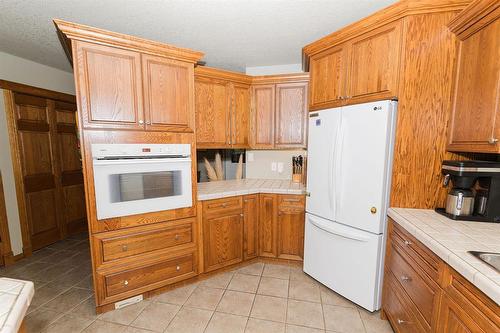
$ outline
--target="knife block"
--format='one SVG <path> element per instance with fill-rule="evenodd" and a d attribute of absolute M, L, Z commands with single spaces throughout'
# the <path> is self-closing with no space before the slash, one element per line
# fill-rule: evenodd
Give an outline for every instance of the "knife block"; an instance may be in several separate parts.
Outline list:
<path fill-rule="evenodd" d="M 302 181 L 302 174 L 298 173 L 300 174 L 292 174 L 292 182 L 297 183 L 301 183 Z"/>

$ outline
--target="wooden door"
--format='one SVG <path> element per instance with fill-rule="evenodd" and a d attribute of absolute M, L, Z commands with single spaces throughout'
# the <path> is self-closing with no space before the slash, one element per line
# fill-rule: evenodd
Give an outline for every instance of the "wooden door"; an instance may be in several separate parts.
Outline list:
<path fill-rule="evenodd" d="M 401 26 L 401 22 L 398 21 L 362 35 L 351 42 L 347 93 L 348 103 L 352 104 L 396 97 L 397 93 L 401 51 L 401 35 L 402 31 Z"/>
<path fill-rule="evenodd" d="M 278 213 L 277 208 L 277 195 L 273 194 L 260 194 L 259 205 L 259 240 L 260 238 L 259 250 L 260 256 L 267 257 L 277 257 L 277 216 Z"/>
<path fill-rule="evenodd" d="M 347 49 L 345 44 L 338 45 L 311 57 L 310 62 L 310 87 L 309 110 L 315 110 L 340 106 L 346 94 L 345 90 L 345 86 L 347 71 Z"/>
<path fill-rule="evenodd" d="M 243 225 L 241 213 L 233 213 L 223 216 L 219 216 L 208 218 L 203 221 L 204 266 L 204 271 L 207 272 L 243 261 Z"/>
<path fill-rule="evenodd" d="M 84 127 L 104 128 L 144 129 L 144 121 L 141 67 L 141 58 L 139 53 L 131 51 L 84 42 L 76 42 L 76 53 L 74 57 L 80 59 L 77 63 L 76 76 L 75 80 L 78 82 L 80 95 L 80 105 Z"/>
<path fill-rule="evenodd" d="M 303 209 L 287 207 L 288 208 L 280 208 L 278 215 L 278 244 L 277 248 L 278 252 L 278 257 L 284 259 L 303 260 L 304 238 L 304 229 L 305 213 Z"/>
<path fill-rule="evenodd" d="M 250 105 L 251 104 L 250 97 L 250 86 L 233 82 L 232 87 L 232 102 L 231 113 L 232 118 L 231 135 L 231 144 L 233 148 L 249 148 L 249 127 Z"/>
<path fill-rule="evenodd" d="M 252 140 L 251 144 L 252 148 L 274 148 L 275 112 L 275 87 L 274 83 L 269 85 L 254 85 L 252 88 L 252 121 L 251 128 Z"/>
<path fill-rule="evenodd" d="M 451 126 L 448 149 L 454 151 L 466 151 L 492 153 L 500 153 L 500 102 L 500 19 L 460 43 L 458 66 L 456 77 Z"/>
<path fill-rule="evenodd" d="M 16 137 L 17 146 L 15 162 L 20 164 L 20 171 L 16 180 L 22 188 L 16 188 L 24 193 L 25 210 L 20 206 L 21 214 L 25 214 L 28 226 L 28 230 L 31 241 L 31 249 L 35 250 L 55 242 L 61 238 L 61 231 L 62 221 L 61 216 L 63 199 L 57 186 L 60 181 L 60 170 L 56 161 L 57 157 L 57 133 L 54 125 L 55 121 L 55 115 L 53 111 L 54 102 L 38 97 L 15 93 L 13 101 L 13 113 L 8 115 L 11 117 L 13 133 Z"/>
<path fill-rule="evenodd" d="M 76 105 L 71 103 L 62 102 L 56 101 L 54 110 L 56 123 L 58 148 L 59 154 L 59 163 L 61 171 L 61 180 L 62 194 L 64 199 L 63 204 L 63 235 L 70 235 L 87 230 L 87 225 L 84 188 L 83 182 L 82 165 L 77 135 L 76 118 Z"/>
<path fill-rule="evenodd" d="M 194 83 L 193 79 L 194 75 L 194 64 L 181 61 L 173 60 L 161 57 L 142 54 L 142 72 L 144 92 L 144 108 L 146 125 L 146 129 L 155 130 L 190 132 L 194 131 Z"/>
<path fill-rule="evenodd" d="M 0 171 L 0 266 L 7 265 L 12 263 L 12 255 L 9 231 L 8 226 L 5 197 L 4 195 L 3 186 L 2 175 Z"/>
<path fill-rule="evenodd" d="M 308 82 L 299 82 L 297 83 L 284 83 L 276 85 L 276 116 L 275 139 L 275 147 L 284 148 L 306 148 L 307 124 L 307 92 Z"/>
<path fill-rule="evenodd" d="M 209 148 L 214 147 L 219 148 L 229 146 L 229 138 L 230 132 L 229 128 L 230 122 L 230 87 L 227 81 L 198 77 L 195 81 L 195 102 L 196 124 L 196 139 L 198 148 L 203 147 Z"/>
<path fill-rule="evenodd" d="M 255 195 L 250 195 L 244 196 L 243 202 L 244 226 L 244 259 L 246 260 L 258 256 L 258 248 L 259 244 L 258 231 L 259 223 L 258 225 L 259 217 L 259 197 L 256 193 Z"/>
<path fill-rule="evenodd" d="M 436 332 L 441 333 L 479 333 L 494 332 L 494 328 L 492 326 L 490 331 L 481 329 L 473 318 L 465 311 L 445 294 L 444 294 L 441 300 L 437 329 Z"/>

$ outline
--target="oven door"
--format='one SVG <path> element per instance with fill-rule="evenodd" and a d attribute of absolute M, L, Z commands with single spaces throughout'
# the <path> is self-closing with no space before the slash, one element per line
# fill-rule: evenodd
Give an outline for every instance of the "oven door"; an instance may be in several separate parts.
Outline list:
<path fill-rule="evenodd" d="M 174 209 L 192 206 L 191 158 L 171 158 L 135 159 L 101 160 L 94 160 L 93 164 L 94 170 L 94 179 L 97 213 L 97 220 Z"/>

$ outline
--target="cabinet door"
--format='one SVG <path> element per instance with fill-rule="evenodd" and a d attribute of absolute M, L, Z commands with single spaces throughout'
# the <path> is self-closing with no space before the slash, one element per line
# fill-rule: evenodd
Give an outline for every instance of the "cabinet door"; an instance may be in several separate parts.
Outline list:
<path fill-rule="evenodd" d="M 162 57 L 147 55 L 142 55 L 144 98 L 144 104 L 146 120 L 146 128 L 149 130 L 157 130 L 193 132 L 194 114 L 194 67 L 191 63 L 167 59 Z"/>
<path fill-rule="evenodd" d="M 278 218 L 278 257 L 284 259 L 303 260 L 304 238 L 304 228 L 305 214 L 304 210 L 291 208 L 279 209 Z"/>
<path fill-rule="evenodd" d="M 259 248 L 260 256 L 269 257 L 277 257 L 277 212 L 277 196 L 273 194 L 261 194 L 259 199 L 260 203 L 259 214 L 259 236 L 260 241 Z"/>
<path fill-rule="evenodd" d="M 211 271 L 229 265 L 241 262 L 243 258 L 243 226 L 241 213 L 232 213 L 234 214 L 224 216 L 209 218 L 203 221 L 204 264 L 205 272 Z"/>
<path fill-rule="evenodd" d="M 229 110 L 230 102 L 230 87 L 228 82 L 220 80 L 203 78 L 196 78 L 195 83 L 195 99 L 196 121 L 196 135 L 198 147 L 224 147 L 229 146 L 229 132 L 230 114 Z"/>
<path fill-rule="evenodd" d="M 308 82 L 300 82 L 298 83 L 285 83 L 276 85 L 276 112 L 275 147 L 306 148 L 307 108 L 307 92 Z"/>
<path fill-rule="evenodd" d="M 399 67 L 401 51 L 401 22 L 396 22 L 362 35 L 351 42 L 347 93 L 348 103 L 352 104 L 376 100 L 385 99 L 397 96 Z"/>
<path fill-rule="evenodd" d="M 455 151 L 469 151 L 491 153 L 500 153 L 500 145 L 498 141 L 500 137 L 500 106 L 499 101 L 500 89 L 500 19 L 475 34 L 461 42 L 458 64 L 458 72 L 456 76 L 456 83 L 449 143 L 448 149 Z"/>
<path fill-rule="evenodd" d="M 275 111 L 275 85 L 256 85 L 252 87 L 252 141 L 251 146 L 254 148 L 274 148 Z"/>
<path fill-rule="evenodd" d="M 447 333 L 451 332 L 456 333 L 485 333 L 489 331 L 482 330 L 477 324 L 474 319 L 469 316 L 468 313 L 455 303 L 445 294 L 444 294 L 441 301 L 438 324 L 437 331 L 439 333 Z M 493 330 L 488 332 L 494 332 L 494 328 L 492 327 L 490 328 Z"/>
<path fill-rule="evenodd" d="M 248 137 L 249 133 L 250 98 L 250 86 L 247 85 L 234 83 L 232 91 L 232 98 L 231 117 L 232 122 L 231 129 L 231 145 L 235 148 L 247 148 L 249 143 Z"/>
<path fill-rule="evenodd" d="M 246 260 L 258 256 L 258 231 L 259 209 L 259 195 L 248 195 L 243 198 L 244 230 L 244 259 Z"/>
<path fill-rule="evenodd" d="M 347 49 L 345 44 L 341 44 L 311 57 L 310 62 L 310 87 L 309 110 L 315 110 L 340 106 L 345 95 L 345 85 L 347 70 Z"/>
<path fill-rule="evenodd" d="M 76 42 L 76 54 L 74 58 L 77 66 L 76 79 L 79 85 L 81 113 L 84 127 L 102 128 L 113 128 L 144 129 L 144 119 L 141 74 L 141 59 L 139 53 L 115 48 L 83 42 Z"/>

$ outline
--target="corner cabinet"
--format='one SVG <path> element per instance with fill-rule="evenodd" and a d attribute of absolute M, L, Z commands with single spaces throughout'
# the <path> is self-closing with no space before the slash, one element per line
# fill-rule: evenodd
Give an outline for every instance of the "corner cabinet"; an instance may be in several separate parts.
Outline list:
<path fill-rule="evenodd" d="M 457 65 L 455 76 L 455 86 L 452 109 L 452 117 L 450 125 L 448 147 L 449 151 L 500 153 L 500 22 L 500 13 L 498 1 L 475 1 L 462 11 L 449 25 L 451 31 L 455 33 L 460 40 Z"/>
<path fill-rule="evenodd" d="M 256 85 L 252 87 L 252 120 L 251 133 L 252 137 L 251 144 L 252 148 L 272 149 L 274 145 L 275 117 L 275 106 L 276 90 L 275 85 L 269 84 L 271 85 Z"/>

